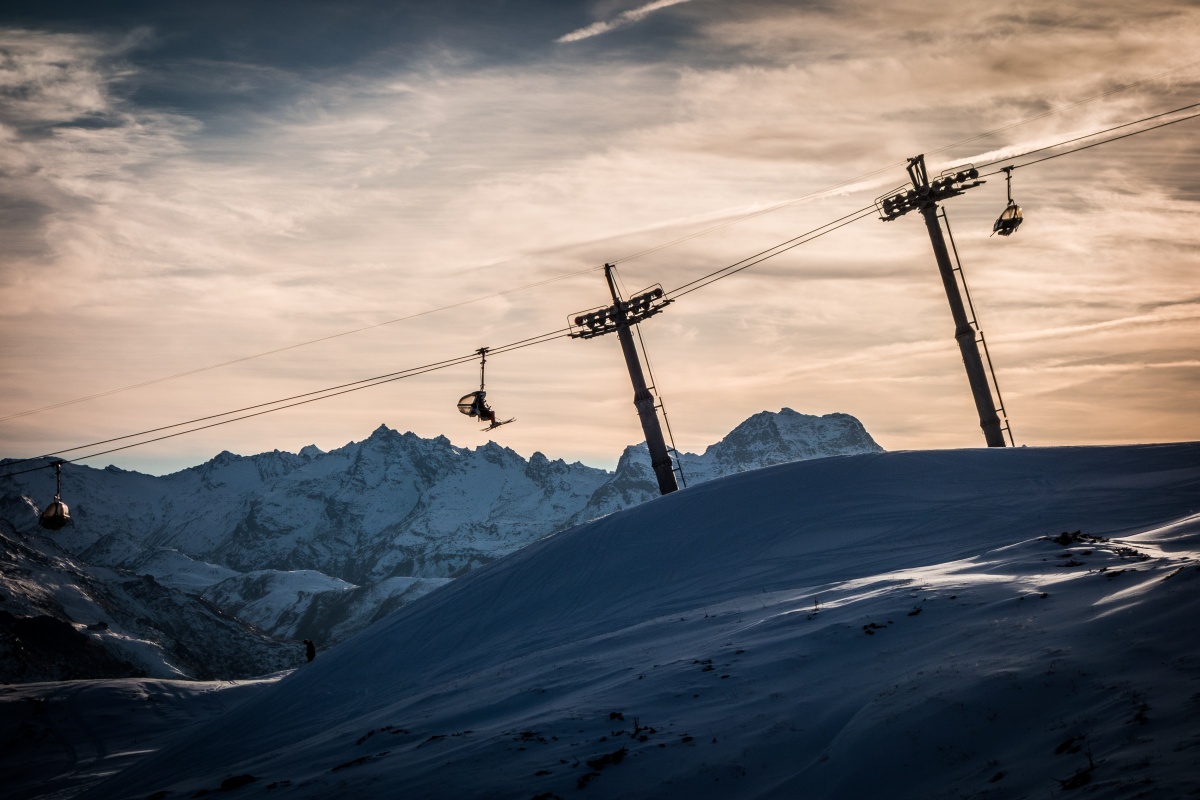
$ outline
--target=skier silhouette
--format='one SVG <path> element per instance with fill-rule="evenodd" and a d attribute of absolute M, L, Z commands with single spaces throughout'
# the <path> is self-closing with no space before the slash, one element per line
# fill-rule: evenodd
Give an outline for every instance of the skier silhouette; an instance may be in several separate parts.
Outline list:
<path fill-rule="evenodd" d="M 310 640 L 306 639 L 302 641 L 306 649 L 307 662 L 311 662 L 314 660 L 316 653 L 315 644 Z"/>

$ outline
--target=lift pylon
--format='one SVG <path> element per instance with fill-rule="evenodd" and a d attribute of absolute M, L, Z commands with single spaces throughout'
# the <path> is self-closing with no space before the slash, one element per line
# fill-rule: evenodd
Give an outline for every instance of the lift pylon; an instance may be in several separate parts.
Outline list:
<path fill-rule="evenodd" d="M 613 305 L 572 316 L 572 338 L 592 338 L 616 331 L 634 388 L 634 401 L 650 454 L 661 495 L 676 491 L 678 487 L 670 455 L 658 417 L 654 396 L 648 387 L 630 329 L 631 326 L 659 312 L 672 301 L 665 299 L 662 287 L 655 287 L 632 297 L 627 301 L 622 300 L 615 281 L 612 264 L 604 264 L 605 277 L 613 300 Z"/>
<path fill-rule="evenodd" d="M 905 192 L 898 192 L 880 201 L 881 219 L 891 221 L 913 210 L 918 210 L 924 219 L 955 324 L 955 338 L 959 346 L 987 447 L 1006 447 L 1001 424 L 978 344 L 976 328 L 970 322 L 938 217 L 938 202 L 962 194 L 967 190 L 983 184 L 976 169 L 970 168 L 929 181 L 923 154 L 909 159 L 908 171 L 913 188 Z"/>

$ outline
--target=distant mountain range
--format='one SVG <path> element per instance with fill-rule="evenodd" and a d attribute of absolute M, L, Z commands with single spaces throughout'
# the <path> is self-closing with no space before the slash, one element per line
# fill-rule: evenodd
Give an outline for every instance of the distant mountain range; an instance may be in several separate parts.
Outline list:
<path fill-rule="evenodd" d="M 324 646 L 342 640 L 406 603 L 479 566 L 576 524 L 645 502 L 658 494 L 645 445 L 627 447 L 613 472 L 534 454 L 528 459 L 493 442 L 474 449 L 455 447 L 444 437 L 426 439 L 380 426 L 366 439 L 325 453 L 312 445 L 295 454 L 277 451 L 246 457 L 224 452 L 204 464 L 162 477 L 68 464 L 63 469 L 64 495 L 76 524 L 51 536 L 80 577 L 76 591 L 95 600 L 83 618 L 65 602 L 56 611 L 44 600 L 38 613 L 66 621 L 101 643 L 113 636 L 115 620 L 90 619 L 106 604 L 95 599 L 97 586 L 138 579 L 221 612 L 277 639 L 311 639 Z M 689 486 L 741 471 L 811 458 L 881 452 L 858 420 L 844 413 L 813 417 L 786 409 L 753 415 L 701 455 L 680 454 L 680 467 Z M 36 550 L 43 538 L 26 498 L 44 502 L 53 492 L 50 470 L 0 480 L 0 518 L 12 522 L 12 540 Z M 175 659 L 169 643 L 134 660 L 148 674 L 207 676 L 226 666 Z M 2 563 L 5 594 L 26 596 L 29 590 L 15 576 L 21 569 L 11 548 Z M 263 652 L 241 672 L 282 663 L 267 639 L 263 645 L 239 644 Z M 85 629 L 107 621 L 106 632 Z"/>

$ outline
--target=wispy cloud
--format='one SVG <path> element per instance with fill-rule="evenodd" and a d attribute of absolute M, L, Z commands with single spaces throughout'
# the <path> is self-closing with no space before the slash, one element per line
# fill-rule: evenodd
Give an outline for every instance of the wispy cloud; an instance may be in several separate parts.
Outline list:
<path fill-rule="evenodd" d="M 600 35 L 638 22 L 653 12 L 690 1 L 691 0 L 655 0 L 642 6 L 622 12 L 612 19 L 599 21 L 561 36 L 556 41 L 560 43 L 574 42 Z"/>
<path fill-rule="evenodd" d="M 672 288 L 853 211 L 904 179 L 904 158 L 925 151 L 932 167 L 1012 155 L 1190 102 L 1200 66 L 1190 72 L 1200 13 L 1188 0 L 1146 0 L 1158 13 L 1097 27 L 1089 15 L 995 33 L 994 3 L 945 0 L 909 24 L 909 47 L 878 47 L 896 35 L 892 19 L 880 5 L 747 2 L 688 6 L 688 36 L 616 53 L 563 52 L 549 42 L 576 23 L 524 17 L 542 45 L 509 62 L 414 32 L 421 58 L 364 60 L 349 67 L 246 61 L 244 52 L 200 49 L 188 59 L 154 42 L 175 41 L 169 28 L 142 46 L 111 35 L 0 30 L 0 378 L 0 415 L 363 327 L 571 272 L 580 276 L 139 390 L 24 418 L 0 431 L 0 455 L 27 455 L 148 426 L 285 396 L 560 328 L 567 313 L 602 303 L 608 289 L 585 268 L 616 260 L 631 290 L 656 282 Z M 1027 215 L 1018 237 L 988 237 L 1006 196 L 1002 179 L 953 201 L 955 232 L 1018 431 L 1032 444 L 1098 442 L 1076 419 L 1100 420 L 1106 439 L 1161 440 L 1200 437 L 1193 409 L 1200 314 L 1194 298 L 1198 159 L 1188 139 L 1199 120 L 1019 172 L 1013 191 Z M 645 330 L 682 448 L 702 449 L 754 411 L 786 405 L 808 413 L 853 412 L 886 447 L 976 446 L 978 429 L 923 225 L 913 216 L 893 224 L 867 219 L 686 297 Z M 474 445 L 482 438 L 452 407 L 479 376 L 469 365 L 339 399 L 336 409 L 320 404 L 122 454 L 120 465 L 155 471 L 180 468 L 220 452 L 339 446 L 381 423 Z M 495 361 L 496 401 L 526 423 L 503 429 L 505 446 L 607 464 L 638 432 L 623 391 L 590 393 L 580 414 L 577 387 L 621 382 L 623 365 L 613 348 L 564 340 Z M 560 41 L 598 35 L 682 1 L 604 0 L 598 23 Z M 1094 377 L 1033 368 L 1057 363 L 1181 365 Z M 71 380 L 47 385 L 47 362 Z M 1140 81 L 1171 69 L 1171 81 Z"/>

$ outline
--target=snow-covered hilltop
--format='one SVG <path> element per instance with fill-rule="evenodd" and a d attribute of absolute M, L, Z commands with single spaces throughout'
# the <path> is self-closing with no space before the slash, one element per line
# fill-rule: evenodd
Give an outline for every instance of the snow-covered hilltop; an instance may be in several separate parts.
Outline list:
<path fill-rule="evenodd" d="M 627 449 L 615 473 L 534 453 L 529 459 L 492 442 L 474 449 L 455 447 L 444 437 L 427 439 L 381 426 L 366 439 L 325 453 L 312 445 L 295 454 L 277 451 L 245 457 L 224 452 L 205 464 L 162 477 L 66 464 L 63 489 L 77 524 L 53 535 L 55 541 L 83 562 L 148 575 L 166 587 L 200 595 L 241 620 L 277 637 L 315 639 L 323 645 L 338 641 L 424 593 L 549 534 L 658 496 L 644 445 Z M 881 451 L 857 420 L 843 413 L 816 417 L 785 409 L 754 415 L 702 455 L 682 454 L 683 471 L 692 486 L 714 477 L 799 459 Z M 30 535 L 37 529 L 24 495 L 41 499 L 52 493 L 51 471 L 0 481 L 0 515 Z"/>
<path fill-rule="evenodd" d="M 1200 444 L 886 453 L 804 461 L 715 480 L 540 540 L 399 610 L 161 752 L 93 789 L 87 798 L 193 797 L 226 789 L 241 797 L 813 797 L 1046 797 L 1071 792 L 1102 798 L 1181 797 L 1195 791 L 1200 755 L 1196 692 L 1200 684 L 1200 639 L 1192 634 L 1200 607 Z"/>

